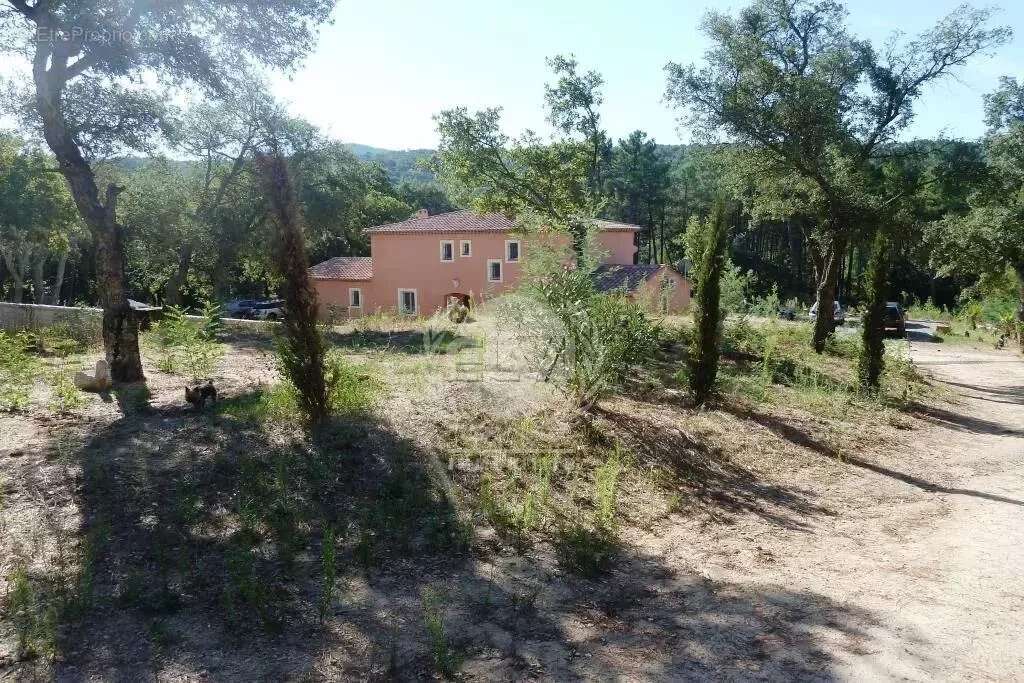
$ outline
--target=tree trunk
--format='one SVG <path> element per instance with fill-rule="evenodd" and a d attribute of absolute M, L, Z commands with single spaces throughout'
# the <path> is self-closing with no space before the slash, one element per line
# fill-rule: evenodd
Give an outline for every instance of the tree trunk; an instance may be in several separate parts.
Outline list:
<path fill-rule="evenodd" d="M 9 272 L 14 285 L 11 301 L 14 303 L 21 303 L 23 294 L 25 277 L 22 271 L 22 260 L 18 258 L 16 250 L 21 248 L 20 244 L 19 246 L 14 248 L 6 247 L 0 250 L 1 254 Z"/>
<path fill-rule="evenodd" d="M 828 239 L 828 243 L 822 256 L 816 296 L 817 310 L 812 339 L 812 346 L 816 353 L 822 353 L 827 339 L 834 331 L 833 309 L 834 305 L 840 264 L 845 248 L 845 238 L 838 235 L 830 235 Z"/>
<path fill-rule="evenodd" d="M 44 274 L 47 257 L 47 251 L 40 247 L 37 256 L 32 263 L 33 300 L 35 304 L 40 304 L 44 303 L 45 282 Z"/>
<path fill-rule="evenodd" d="M 63 284 L 69 251 L 64 251 L 59 255 L 53 288 L 49 303 L 52 305 L 59 305 L 61 301 L 61 291 Z"/>
<path fill-rule="evenodd" d="M 181 245 L 178 254 L 178 263 L 177 268 L 173 276 L 169 279 L 165 285 L 165 302 L 167 305 L 181 307 L 183 300 L 183 289 L 186 283 L 191 261 L 192 251 L 191 245 Z"/>
<path fill-rule="evenodd" d="M 138 322 L 129 306 L 124 277 L 122 230 L 116 221 L 116 197 L 123 188 L 112 184 L 107 187 L 105 202 L 101 202 L 93 171 L 83 155 L 69 127 L 62 108 L 62 94 L 68 78 L 66 58 L 51 52 L 46 41 L 38 41 L 33 66 L 37 106 L 42 120 L 44 137 L 59 164 L 81 216 L 90 230 L 95 244 L 97 287 L 103 314 L 102 330 L 106 357 L 114 382 L 131 382 L 144 380 L 138 340 Z"/>

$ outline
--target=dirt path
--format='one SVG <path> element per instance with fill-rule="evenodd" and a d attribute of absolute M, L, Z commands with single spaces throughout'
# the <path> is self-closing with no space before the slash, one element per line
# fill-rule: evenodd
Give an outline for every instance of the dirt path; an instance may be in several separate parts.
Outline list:
<path fill-rule="evenodd" d="M 1007 680 L 1024 678 L 1024 635 L 1020 627 L 1024 614 L 1024 380 L 1024 363 L 1014 354 L 949 347 L 921 340 L 910 342 L 914 362 L 954 392 L 961 401 L 956 411 L 925 414 L 935 425 L 915 439 L 924 463 L 931 463 L 934 492 L 922 491 L 920 496 L 935 499 L 947 508 L 945 517 L 930 530 L 909 536 L 906 543 L 877 549 L 900 559 L 905 576 L 925 579 L 904 586 L 894 615 L 916 631 L 917 643 L 908 644 L 896 639 L 878 642 L 879 654 L 851 664 L 850 673 L 897 670 L 909 652 L 920 660 L 907 675 L 934 678 L 974 678 Z"/>
<path fill-rule="evenodd" d="M 886 453 L 842 453 L 834 484 L 826 490 L 810 482 L 802 489 L 797 475 L 789 490 L 805 493 L 815 512 L 798 516 L 792 524 L 758 515 L 737 516 L 733 524 L 696 527 L 680 518 L 635 540 L 651 564 L 688 570 L 677 588 L 688 595 L 687 612 L 676 616 L 676 633 L 669 639 L 689 649 L 690 662 L 677 660 L 656 669 L 632 668 L 641 677 L 852 680 L 1024 680 L 1024 461 L 1024 362 L 1013 353 L 973 350 L 929 342 L 923 333 L 909 345 L 915 363 L 957 397 L 945 408 L 921 408 L 903 447 Z M 835 462 L 836 453 L 809 439 L 801 443 Z M 793 440 L 784 425 L 766 425 L 765 429 Z M 694 590 L 694 577 L 707 589 Z M 709 614 L 717 627 L 706 628 Z"/>

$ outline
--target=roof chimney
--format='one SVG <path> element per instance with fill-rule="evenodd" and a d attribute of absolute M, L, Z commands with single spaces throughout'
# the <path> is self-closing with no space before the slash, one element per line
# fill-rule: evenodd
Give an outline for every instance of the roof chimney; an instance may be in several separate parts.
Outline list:
<path fill-rule="evenodd" d="M 427 208 L 422 208 L 417 210 L 413 217 L 419 219 L 428 218 L 430 214 Z"/>

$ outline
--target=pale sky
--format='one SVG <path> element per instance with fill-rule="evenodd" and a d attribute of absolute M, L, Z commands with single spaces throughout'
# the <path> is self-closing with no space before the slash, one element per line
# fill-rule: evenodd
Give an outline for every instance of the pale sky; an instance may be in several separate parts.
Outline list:
<path fill-rule="evenodd" d="M 748 4 L 740 0 L 519 0 L 510 3 L 481 0 L 377 0 L 373 2 L 342 0 L 334 12 L 334 24 L 323 28 L 317 49 L 291 79 L 275 77 L 275 92 L 290 104 L 291 111 L 324 128 L 333 138 L 393 149 L 436 147 L 437 139 L 432 116 L 443 109 L 461 105 L 474 109 L 502 105 L 506 132 L 515 134 L 527 126 L 546 134 L 543 106 L 543 84 L 549 78 L 544 59 L 558 53 L 574 53 L 583 67 L 596 69 L 605 77 L 604 125 L 616 140 L 638 127 L 665 144 L 686 140 L 687 132 L 677 130 L 676 115 L 661 102 L 665 81 L 662 68 L 669 60 L 686 63 L 700 60 L 707 45 L 697 27 L 707 8 L 734 8 Z M 982 135 L 982 95 L 993 89 L 1000 74 L 1024 76 L 1024 0 L 997 0 L 1003 8 L 997 20 L 1021 34 L 994 56 L 977 58 L 954 79 L 932 86 L 919 103 L 911 136 L 946 135 L 971 138 Z M 854 34 L 880 43 L 896 29 L 911 35 L 926 29 L 963 0 L 848 0 L 849 26 Z"/>
<path fill-rule="evenodd" d="M 335 139 L 393 149 L 432 148 L 438 143 L 432 116 L 446 108 L 463 105 L 473 110 L 491 106 L 504 107 L 504 130 L 513 135 L 528 127 L 544 135 L 550 131 L 544 119 L 543 84 L 550 79 L 544 57 L 573 52 L 584 69 L 597 69 L 605 78 L 603 124 L 615 140 L 638 128 L 666 144 L 688 141 L 688 131 L 677 129 L 676 114 L 661 101 L 665 83 L 663 68 L 668 61 L 699 62 L 707 46 L 698 26 L 707 8 L 734 9 L 748 4 L 747 0 L 410 0 L 339 0 L 331 25 L 323 27 L 315 50 L 292 76 L 272 75 L 274 92 L 288 104 L 292 113 L 315 123 Z M 977 57 L 954 78 L 931 85 L 916 107 L 916 121 L 904 137 L 947 135 L 973 139 L 983 134 L 982 95 L 993 90 L 1001 74 L 1024 78 L 1024 0 L 994 0 L 1002 8 L 996 22 L 1011 26 L 1018 35 L 993 56 Z M 911 36 L 930 27 L 954 8 L 963 0 L 847 0 L 851 32 L 879 44 L 897 29 Z M 15 59 L 0 56 L 0 74 L 11 75 Z M 12 124 L 0 112 L 0 124 Z"/>

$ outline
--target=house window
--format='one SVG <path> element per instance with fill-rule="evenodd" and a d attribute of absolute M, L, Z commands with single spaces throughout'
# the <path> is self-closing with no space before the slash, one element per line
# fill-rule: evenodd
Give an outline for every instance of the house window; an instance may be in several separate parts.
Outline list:
<path fill-rule="evenodd" d="M 454 260 L 454 241 L 446 240 L 440 242 L 440 260 L 443 262 L 450 262 Z"/>
<path fill-rule="evenodd" d="M 353 308 L 361 308 L 361 288 L 349 288 L 349 306 Z"/>
<path fill-rule="evenodd" d="M 470 257 L 472 254 L 472 248 L 470 240 L 462 240 L 460 243 L 460 253 L 461 257 Z"/>
<path fill-rule="evenodd" d="M 399 312 L 405 314 L 417 314 L 417 294 L 415 289 L 398 289 L 398 304 Z"/>
<path fill-rule="evenodd" d="M 506 256 L 505 260 L 508 262 L 518 262 L 520 255 L 520 244 L 518 240 L 508 240 L 505 242 L 506 252 Z"/>
<path fill-rule="evenodd" d="M 487 263 L 487 273 L 488 281 L 498 283 L 502 282 L 502 264 L 500 259 L 489 259 Z"/>

